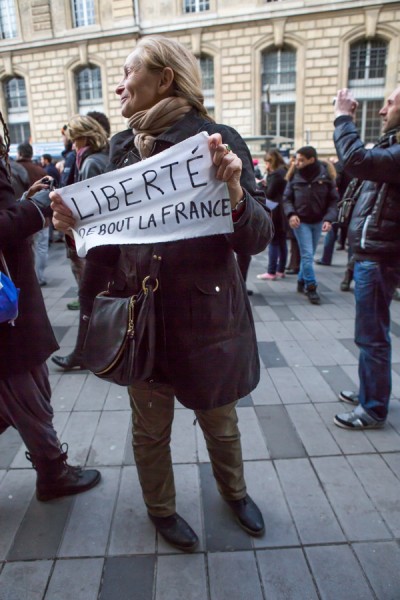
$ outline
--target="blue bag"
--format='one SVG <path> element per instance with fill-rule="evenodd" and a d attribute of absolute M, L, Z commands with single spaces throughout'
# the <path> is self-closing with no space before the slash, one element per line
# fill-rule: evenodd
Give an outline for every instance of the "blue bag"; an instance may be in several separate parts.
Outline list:
<path fill-rule="evenodd" d="M 16 287 L 11 279 L 3 254 L 0 251 L 0 258 L 2 266 L 6 273 L 0 272 L 0 323 L 8 322 L 14 325 L 14 321 L 18 315 L 18 301 L 19 291 Z"/>

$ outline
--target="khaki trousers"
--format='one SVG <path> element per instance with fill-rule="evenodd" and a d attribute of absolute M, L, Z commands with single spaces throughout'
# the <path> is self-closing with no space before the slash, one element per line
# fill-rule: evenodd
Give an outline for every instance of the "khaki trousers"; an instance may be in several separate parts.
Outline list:
<path fill-rule="evenodd" d="M 170 447 L 171 431 L 174 413 L 174 390 L 170 385 L 157 383 L 139 382 L 129 388 L 133 422 L 133 449 L 144 500 L 149 513 L 155 516 L 169 516 L 175 512 L 175 489 Z M 236 500 L 244 498 L 246 494 L 246 487 L 244 479 L 240 434 L 237 423 L 236 402 L 209 410 L 196 410 L 195 414 L 204 435 L 218 489 L 225 500 Z"/>

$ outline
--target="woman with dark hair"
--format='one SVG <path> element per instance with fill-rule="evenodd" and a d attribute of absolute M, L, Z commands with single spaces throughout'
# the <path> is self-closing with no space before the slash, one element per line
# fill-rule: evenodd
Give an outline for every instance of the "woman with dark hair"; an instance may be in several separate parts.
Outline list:
<path fill-rule="evenodd" d="M 252 161 L 248 148 L 237 132 L 228 126 L 214 123 L 204 105 L 198 61 L 182 44 L 165 37 L 143 37 L 125 61 L 122 79 L 115 90 L 120 99 L 122 115 L 128 119 L 129 128 L 111 139 L 110 160 L 114 169 L 145 160 L 202 131 L 210 135 L 208 145 L 215 168 L 215 177 L 227 183 L 234 226 L 234 233 L 181 240 L 162 244 L 159 287 L 155 295 L 156 341 L 156 363 L 151 377 L 145 381 L 135 381 L 129 388 L 133 419 L 133 449 L 143 495 L 149 517 L 160 534 L 172 545 L 182 550 L 193 551 L 198 542 L 197 536 L 185 520 L 176 513 L 174 480 L 170 448 L 170 440 L 175 398 L 193 411 L 204 434 L 218 488 L 242 528 L 251 535 L 263 535 L 264 525 L 262 514 L 246 490 L 236 407 L 237 401 L 254 389 L 259 379 L 259 358 L 251 309 L 234 252 L 257 254 L 265 248 L 271 237 L 272 229 L 270 218 L 256 189 Z M 97 269 L 105 265 L 118 269 L 115 279 L 119 294 L 131 295 L 139 290 L 154 258 L 152 244 L 94 247 L 87 256 L 86 281 L 81 285 L 80 298 L 83 314 L 90 315 L 94 296 L 98 292 Z M 53 194 L 54 224 L 66 232 L 76 221 L 59 196 Z"/>
<path fill-rule="evenodd" d="M 287 167 L 283 158 L 278 150 L 274 149 L 267 152 L 265 156 L 266 171 L 267 175 L 264 181 L 266 198 L 278 205 L 272 210 L 272 219 L 274 227 L 274 236 L 268 247 L 268 267 L 267 272 L 257 275 L 257 279 L 262 280 L 271 281 L 285 277 L 285 269 L 287 257 L 287 244 L 286 240 L 287 232 L 287 221 L 283 211 L 282 198 L 286 183 L 285 177 L 287 171 Z"/>

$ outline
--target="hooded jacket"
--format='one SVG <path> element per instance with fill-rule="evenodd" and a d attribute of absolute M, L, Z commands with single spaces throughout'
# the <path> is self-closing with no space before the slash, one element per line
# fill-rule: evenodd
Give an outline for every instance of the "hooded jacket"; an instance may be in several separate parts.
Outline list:
<path fill-rule="evenodd" d="M 360 138 L 357 129 L 350 116 L 340 116 L 335 121 L 334 140 L 338 156 L 347 172 L 361 181 L 356 193 L 357 199 L 351 219 L 348 231 L 349 242 L 353 250 L 355 259 L 359 260 L 390 261 L 397 262 L 400 254 L 400 127 L 385 134 L 372 149 L 367 150 Z"/>
<path fill-rule="evenodd" d="M 288 219 L 293 215 L 297 215 L 301 221 L 308 224 L 312 224 L 324 221 L 334 222 L 337 218 L 337 205 L 339 198 L 334 178 L 331 177 L 326 166 L 322 162 L 318 161 L 319 170 L 311 180 L 307 180 L 302 174 L 302 169 L 296 169 L 292 178 L 289 180 L 284 192 L 283 199 L 284 211 Z"/>

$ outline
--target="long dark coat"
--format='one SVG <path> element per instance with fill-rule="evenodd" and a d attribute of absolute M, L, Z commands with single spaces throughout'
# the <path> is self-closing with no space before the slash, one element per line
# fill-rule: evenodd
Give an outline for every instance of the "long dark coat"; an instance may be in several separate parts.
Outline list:
<path fill-rule="evenodd" d="M 252 314 L 244 283 L 234 253 L 256 254 L 264 250 L 272 236 L 271 217 L 258 197 L 264 194 L 255 190 L 255 182 L 251 158 L 247 147 L 237 132 L 227 127 L 210 123 L 191 111 L 188 115 L 157 138 L 153 152 L 155 154 L 201 131 L 221 133 L 223 140 L 243 159 L 242 183 L 246 196 L 246 208 L 234 227 L 234 233 L 227 235 L 218 235 L 167 243 L 161 253 L 160 287 L 156 293 L 157 345 L 157 360 L 154 379 L 170 383 L 174 388 L 177 399 L 184 405 L 193 409 L 209 409 L 232 402 L 250 393 L 259 382 L 259 358 Z M 142 279 L 147 275 L 152 246 L 143 244 L 92 249 L 88 255 L 86 275 L 94 285 L 81 287 L 81 305 L 89 311 L 96 277 L 96 264 L 118 265 L 119 271 L 123 272 L 127 290 L 138 291 Z M 132 132 L 128 130 L 114 137 L 111 143 L 110 158 L 114 169 L 141 160 L 134 146 Z"/>
<path fill-rule="evenodd" d="M 0 161 L 0 248 L 3 252 L 12 278 L 16 286 L 20 288 L 19 305 L 19 315 L 16 320 L 14 327 L 6 323 L 0 324 L 0 379 L 5 379 L 12 375 L 29 371 L 32 367 L 43 363 L 58 347 L 46 311 L 40 287 L 35 273 L 31 239 L 30 236 L 42 228 L 42 220 L 36 207 L 31 203 L 27 201 L 19 203 L 15 201 L 13 189 L 10 184 L 3 164 Z"/>

